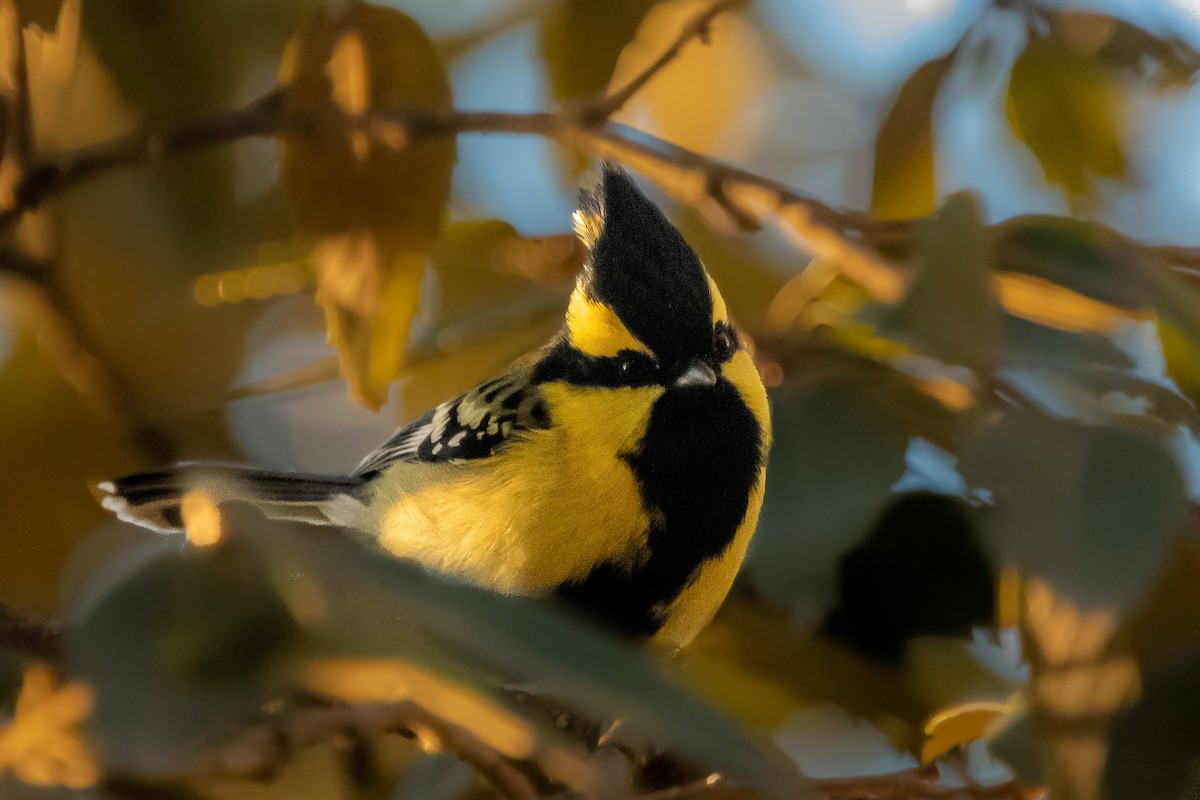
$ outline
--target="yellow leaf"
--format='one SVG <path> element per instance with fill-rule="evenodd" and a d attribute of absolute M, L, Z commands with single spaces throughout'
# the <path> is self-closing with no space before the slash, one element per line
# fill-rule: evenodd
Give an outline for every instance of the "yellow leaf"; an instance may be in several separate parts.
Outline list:
<path fill-rule="evenodd" d="M 942 710 L 935 714 L 927 721 L 924 731 L 926 738 L 922 746 L 921 762 L 927 764 L 959 746 L 965 745 L 982 738 L 986 729 L 998 719 L 1008 713 L 1008 705 L 993 701 L 979 701 L 959 704 Z"/>
<path fill-rule="evenodd" d="M 1123 125 L 1127 110 L 1127 95 L 1112 73 L 1095 57 L 1081 53 L 1053 38 L 1034 38 L 1013 66 L 1008 93 L 1008 114 L 1013 130 L 1039 160 L 1049 181 L 1063 185 L 1072 196 L 1087 195 L 1095 176 L 1120 177 L 1125 173 L 1126 165 L 1122 144 Z"/>
<path fill-rule="evenodd" d="M 10 774 L 20 781 L 33 785 L 82 788 L 94 785 L 99 777 L 98 767 L 89 749 L 79 738 L 75 728 L 90 715 L 93 707 L 92 691 L 85 685 L 73 682 L 59 685 L 48 666 L 34 663 L 27 668 L 13 718 L 7 725 L 0 727 L 0 776 Z"/>
<path fill-rule="evenodd" d="M 669 67 L 649 82 L 614 119 L 651 132 L 674 143 L 701 152 L 712 152 L 730 120 L 745 116 L 749 106 L 777 80 L 768 56 L 769 45 L 751 23 L 739 15 L 725 14 L 713 20 L 709 45 L 686 47 Z M 682 26 L 707 5 L 700 0 L 680 0 L 657 3 L 646 15 L 635 36 L 619 56 L 609 89 L 621 88 L 652 63 L 677 36 Z"/>
<path fill-rule="evenodd" d="M 1009 313 L 1039 324 L 1075 333 L 1110 333 L 1132 316 L 1111 305 L 1094 299 L 1042 278 L 1015 272 L 1002 272 L 995 275 L 993 281 L 999 301 Z"/>
<path fill-rule="evenodd" d="M 441 234 L 455 156 L 454 137 L 435 137 L 413 141 L 404 136 L 377 138 L 361 120 L 377 109 L 449 108 L 453 104 L 448 77 L 434 46 L 415 21 L 398 11 L 358 2 L 322 8 L 290 45 L 282 67 L 285 112 L 305 122 L 282 138 L 281 169 L 300 224 L 317 238 L 314 252 L 317 300 L 325 311 L 328 337 L 338 349 L 341 373 L 348 379 L 355 400 L 376 409 L 386 400 L 388 384 L 398 375 L 402 365 L 427 253 Z"/>
<path fill-rule="evenodd" d="M 536 742 L 534 734 L 528 723 L 466 687 L 447 680 L 427 670 L 399 660 L 362 660 L 317 660 L 306 667 L 304 677 L 306 686 L 315 691 L 355 703 L 412 701 L 448 723 L 464 728 L 483 743 L 509 758 L 524 759 L 534 755 Z"/>
<path fill-rule="evenodd" d="M 327 237 L 319 242 L 314 252 L 317 281 L 316 301 L 325 311 L 327 339 L 338 350 L 340 373 L 348 381 L 354 400 L 377 410 L 387 400 L 387 387 L 403 367 L 409 328 L 417 309 L 419 288 L 425 260 L 423 255 L 391 241 L 362 233 Z"/>
<path fill-rule="evenodd" d="M 870 210 L 878 217 L 898 219 L 925 216 L 933 213 L 936 203 L 936 189 L 934 155 L 934 106 L 941 84 L 954 62 L 955 52 L 926 63 L 910 76 L 902 87 L 892 108 L 876 135 L 874 171 Z"/>

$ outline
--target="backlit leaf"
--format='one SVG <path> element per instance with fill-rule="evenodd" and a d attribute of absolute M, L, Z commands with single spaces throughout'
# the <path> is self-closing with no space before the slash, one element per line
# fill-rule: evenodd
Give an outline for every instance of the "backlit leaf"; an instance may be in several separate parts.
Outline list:
<path fill-rule="evenodd" d="M 619 54 L 632 38 L 641 21 L 655 0 L 615 0 L 599 3 L 588 0 L 559 0 L 542 18 L 540 52 L 547 63 L 551 89 L 558 100 L 582 99 L 599 94 L 607 87 Z"/>
<path fill-rule="evenodd" d="M 388 385 L 401 369 L 426 255 L 440 234 L 456 152 L 452 136 L 406 142 L 402 134 L 386 138 L 351 121 L 377 108 L 449 108 L 452 102 L 448 77 L 434 47 L 417 23 L 401 12 L 364 3 L 334 4 L 318 12 L 290 46 L 282 71 L 286 112 L 306 122 L 282 138 L 281 169 L 301 225 L 318 239 L 314 252 L 320 305 L 325 309 L 329 339 L 338 347 L 342 370 L 357 400 L 376 408 L 386 399 Z"/>
<path fill-rule="evenodd" d="M 1147 309 L 1153 295 L 1154 265 L 1144 253 L 1114 231 L 1101 225 L 1063 217 L 1029 215 L 1010 219 L 996 227 L 995 254 L 998 269 L 1041 279 L 1121 311 L 1138 312 Z M 1110 330 L 1116 316 L 1111 309 L 1085 307 L 1060 295 L 1045 304 L 1049 310 L 1055 305 L 1070 306 L 1056 313 L 1065 321 L 1054 326 L 1069 330 Z M 1027 318 L 1046 324 L 1053 324 L 1053 320 L 1041 320 L 1022 314 Z M 1013 311 L 1021 313 L 1018 305 Z"/>
<path fill-rule="evenodd" d="M 1014 131 L 1038 159 L 1048 180 L 1062 185 L 1073 197 L 1088 195 L 1095 177 L 1122 177 L 1127 169 L 1122 140 L 1127 101 L 1127 95 L 1113 73 L 1094 56 L 1079 53 L 1056 39 L 1034 37 L 1014 64 L 1008 89 L 1008 116 Z"/>
<path fill-rule="evenodd" d="M 875 138 L 874 174 L 871 198 L 871 211 L 875 216 L 883 218 L 910 218 L 928 215 L 933 212 L 936 202 L 936 187 L 934 157 L 934 107 L 943 81 L 954 64 L 956 51 L 922 65 L 906 80 Z"/>

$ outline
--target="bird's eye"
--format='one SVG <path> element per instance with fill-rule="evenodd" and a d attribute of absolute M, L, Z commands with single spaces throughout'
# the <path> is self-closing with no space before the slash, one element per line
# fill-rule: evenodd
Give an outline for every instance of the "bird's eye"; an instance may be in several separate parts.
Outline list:
<path fill-rule="evenodd" d="M 622 351 L 616 358 L 617 370 L 623 380 L 640 380 L 647 379 L 654 370 L 654 362 L 643 354 L 630 351 Z"/>
<path fill-rule="evenodd" d="M 737 336 L 732 327 L 723 323 L 718 323 L 714 330 L 713 346 L 715 354 L 721 362 L 733 356 L 739 347 Z"/>

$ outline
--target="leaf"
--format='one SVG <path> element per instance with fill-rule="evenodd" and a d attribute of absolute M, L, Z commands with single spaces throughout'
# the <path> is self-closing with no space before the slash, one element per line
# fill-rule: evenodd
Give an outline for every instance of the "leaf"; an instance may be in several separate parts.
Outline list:
<path fill-rule="evenodd" d="M 102 598 L 82 622 L 67 629 L 66 642 L 72 671 L 89 682 L 97 694 L 94 720 L 104 744 L 104 762 L 110 767 L 152 771 L 171 766 L 186 747 L 253 712 L 280 689 L 271 672 L 293 641 L 295 628 L 289 613 L 253 566 L 184 554 L 168 554 L 149 563 Z"/>
<path fill-rule="evenodd" d="M 1003 724 L 988 733 L 988 750 L 1010 767 L 1021 782 L 1029 786 L 1045 786 L 1048 781 L 1046 758 L 1043 752 L 1043 746 L 1032 718 L 1028 712 L 1017 712 L 1005 720 Z"/>
<path fill-rule="evenodd" d="M 874 381 L 861 378 L 833 379 L 804 391 L 792 388 L 776 393 L 772 407 L 774 441 L 765 497 L 757 533 L 748 554 L 746 571 L 754 586 L 779 606 L 793 608 L 827 595 L 832 588 L 834 564 L 866 535 L 890 497 L 890 488 L 906 470 L 904 458 L 908 443 L 907 422 L 894 399 Z"/>
<path fill-rule="evenodd" d="M 546 62 L 553 96 L 560 100 L 574 100 L 591 97 L 604 91 L 608 85 L 619 55 L 632 38 L 638 27 L 655 0 L 611 0 L 602 4 L 585 0 L 561 0 L 547 11 L 542 20 L 540 39 L 541 56 Z"/>
<path fill-rule="evenodd" d="M 1116 717 L 1110 735 L 1110 755 L 1104 770 L 1104 797 L 1108 800 L 1138 800 L 1151 797 L 1166 800 L 1191 800 L 1200 790 L 1200 698 L 1200 651 L 1193 649 L 1184 656 L 1161 668 L 1146 672 L 1142 699 L 1137 704 Z"/>
<path fill-rule="evenodd" d="M 669 680 L 646 653 L 597 632 L 553 609 L 529 599 L 502 595 L 426 572 L 415 564 L 377 553 L 348 538 L 302 527 L 271 525 L 253 531 L 252 543 L 288 606 L 300 610 L 310 636 L 326 643 L 324 650 L 341 657 L 398 658 L 420 662 L 445 680 L 457 680 L 484 689 L 501 685 L 532 686 L 539 695 L 561 700 L 569 707 L 600 720 L 622 719 L 624 730 L 697 762 L 753 782 L 770 784 L 788 773 L 778 755 L 731 721 Z"/>
<path fill-rule="evenodd" d="M 445 755 L 430 755 L 422 758 L 405 770 L 391 796 L 391 800 L 456 800 L 464 795 L 474 779 L 474 773 L 471 767 L 456 758 Z"/>
<path fill-rule="evenodd" d="M 1001 320 L 999 307 L 992 293 L 990 243 L 985 233 L 977 200 L 967 192 L 949 198 L 932 218 L 920 224 L 917 231 L 917 255 L 919 271 L 907 293 L 885 316 L 880 326 L 881 332 L 912 344 L 931 356 L 945 362 L 969 367 L 979 375 L 985 375 L 995 366 L 1001 341 Z"/>
<path fill-rule="evenodd" d="M 1149 307 L 1156 290 L 1156 275 L 1160 272 L 1141 250 L 1111 229 L 1095 223 L 1046 215 L 1029 215 L 1010 219 L 998 225 L 995 231 L 995 259 L 1000 270 L 1039 278 L 1125 312 L 1139 312 Z M 1084 318 L 1095 318 L 1097 323 L 1090 325 L 1055 325 L 1066 329 L 1101 330 L 1114 315 L 1101 309 L 1080 309 L 1079 314 Z"/>
<path fill-rule="evenodd" d="M 441 231 L 455 157 L 454 137 L 434 137 L 410 142 L 394 130 L 390 139 L 349 123 L 348 117 L 361 116 L 376 108 L 450 108 L 452 101 L 448 77 L 433 45 L 417 23 L 401 12 L 364 3 L 335 4 L 319 11 L 289 47 L 282 70 L 285 113 L 307 121 L 282 139 L 281 171 L 301 225 L 319 239 L 315 249 L 318 303 L 325 309 L 329 339 L 338 347 L 342 370 L 357 401 L 375 409 L 386 400 L 387 387 L 401 368 L 426 257 Z"/>
<path fill-rule="evenodd" d="M 1061 368 L 1083 365 L 1101 365 L 1118 369 L 1128 369 L 1134 366 L 1132 360 L 1106 337 L 1095 333 L 1065 331 L 1058 328 L 1040 324 L 1007 313 L 1004 317 L 1004 362 L 1009 365 L 1025 367 L 1044 367 Z"/>
<path fill-rule="evenodd" d="M 1008 117 L 1014 132 L 1037 157 L 1049 182 L 1061 184 L 1073 197 L 1089 195 L 1095 177 L 1120 177 L 1126 175 L 1127 167 L 1122 141 L 1128 98 L 1110 69 L 1093 56 L 1082 54 L 1052 38 L 1034 37 L 1013 66 L 1008 89 Z"/>
<path fill-rule="evenodd" d="M 1076 608 L 1084 609 L 1126 608 L 1139 599 L 1161 568 L 1172 539 L 1179 533 L 1187 506 L 1182 477 L 1173 457 L 1162 445 L 1147 436 L 1110 427 L 1086 426 L 1071 421 L 1050 419 L 1030 412 L 1011 412 L 981 432 L 963 453 L 962 469 L 971 485 L 992 491 L 997 503 L 983 526 L 991 548 L 1002 563 L 1015 565 L 1024 575 L 1043 579 Z"/>
<path fill-rule="evenodd" d="M 928 720 L 925 727 L 926 739 L 922 746 L 921 762 L 927 764 L 958 747 L 966 745 L 982 737 L 988 727 L 1007 714 L 1006 704 L 993 701 L 976 701 L 963 703 L 940 711 Z"/>
<path fill-rule="evenodd" d="M 934 107 L 943 81 L 954 64 L 958 52 L 954 50 L 944 56 L 921 65 L 904 83 L 892 107 L 876 135 L 871 210 L 875 217 L 900 219 L 927 216 L 934 211 L 936 203 L 936 188 L 934 154 Z"/>
<path fill-rule="evenodd" d="M 1115 20 L 1115 30 L 1097 54 L 1099 59 L 1111 67 L 1125 70 L 1143 79 L 1153 82 L 1158 89 L 1178 88 L 1191 84 L 1200 68 L 1200 52 L 1182 39 L 1169 34 L 1157 35 L 1124 20 Z"/>

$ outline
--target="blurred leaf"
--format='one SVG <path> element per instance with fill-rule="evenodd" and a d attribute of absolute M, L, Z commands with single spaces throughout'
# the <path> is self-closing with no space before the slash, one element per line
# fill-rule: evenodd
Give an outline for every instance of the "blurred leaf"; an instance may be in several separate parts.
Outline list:
<path fill-rule="evenodd" d="M 1082 609 L 1126 608 L 1138 600 L 1161 568 L 1171 540 L 1180 532 L 1187 504 L 1182 477 L 1173 457 L 1162 445 L 1148 437 L 1110 427 L 1085 426 L 1071 421 L 1046 418 L 1030 412 L 1009 412 L 966 446 L 961 467 L 971 485 L 992 490 L 996 504 L 983 527 L 1000 562 L 1016 565 L 1025 575 L 1042 578 L 1074 605 Z"/>
<path fill-rule="evenodd" d="M 920 270 L 903 299 L 887 313 L 880 327 L 882 333 L 911 343 L 933 357 L 945 362 L 969 367 L 981 376 L 987 375 L 996 363 L 1001 342 L 1001 320 L 999 307 L 992 293 L 991 252 L 976 199 L 970 193 L 960 193 L 949 198 L 932 218 L 919 224 L 917 235 L 917 257 Z"/>
<path fill-rule="evenodd" d="M 1200 569 L 1200 537 L 1197 533 L 1195 515 L 1193 511 L 1192 529 L 1174 541 L 1165 568 L 1159 576 L 1146 599 L 1122 623 L 1138 661 L 1145 666 L 1157 666 L 1177 658 L 1179 653 L 1200 646 Z"/>
<path fill-rule="evenodd" d="M 280 688 L 271 673 L 283 652 L 293 641 L 295 627 L 288 612 L 251 564 L 223 562 L 191 553 L 166 555 L 150 562 L 100 601 L 80 624 L 67 629 L 69 664 L 96 689 L 95 722 L 104 746 L 104 761 L 111 767 L 153 771 L 172 765 L 185 748 L 254 712 Z"/>
<path fill-rule="evenodd" d="M 1075 333 L 1036 323 L 1007 313 L 1004 317 L 1004 361 L 1010 365 L 1060 368 L 1083 365 L 1101 365 L 1118 369 L 1128 369 L 1134 366 L 1132 360 L 1112 343 L 1109 338 L 1093 333 Z"/>
<path fill-rule="evenodd" d="M 906 748 L 920 747 L 921 726 L 931 709 L 924 706 L 899 671 L 867 658 L 774 611 L 757 604 L 736 601 L 727 603 L 713 622 L 703 630 L 687 651 L 689 673 L 693 674 L 693 682 L 722 705 L 737 713 L 748 699 L 762 699 L 771 704 L 750 709 L 748 718 L 777 726 L 799 708 L 831 703 L 887 731 L 891 740 Z M 734 684 L 715 683 L 715 679 L 727 675 L 738 676 Z M 748 690 L 748 696 L 739 696 L 740 690 Z"/>
<path fill-rule="evenodd" d="M 1075 381 L 1100 397 L 1115 393 L 1146 401 L 1148 416 L 1171 426 L 1185 426 L 1194 430 L 1200 427 L 1200 421 L 1195 406 L 1171 387 L 1162 383 L 1146 379 L 1122 370 L 1093 366 L 1065 370 Z"/>
<path fill-rule="evenodd" d="M 1122 177 L 1127 169 L 1122 140 L 1127 100 L 1126 93 L 1112 72 L 1095 57 L 1079 53 L 1055 39 L 1036 37 L 1031 39 L 1013 66 L 1008 89 L 1008 116 L 1014 132 L 1030 149 L 1040 162 L 1048 181 L 1060 184 L 1074 197 L 1088 195 L 1095 177 Z"/>
<path fill-rule="evenodd" d="M 1154 307 L 1165 321 L 1195 344 L 1200 346 L 1200 296 L 1190 284 L 1165 269 L 1158 269 L 1151 273 L 1150 290 L 1150 298 Z"/>
<path fill-rule="evenodd" d="M 560 100 L 586 99 L 602 93 L 608 85 L 619 54 L 630 41 L 647 12 L 656 0 L 611 0 L 601 3 L 584 0 L 559 0 L 542 17 L 540 40 L 541 55 L 547 64 L 551 87 L 554 97 Z"/>
<path fill-rule="evenodd" d="M 765 499 L 758 530 L 748 556 L 747 573 L 755 586 L 779 606 L 790 607 L 832 592 L 835 562 L 865 537 L 890 497 L 890 488 L 904 472 L 908 435 L 906 420 L 898 405 L 871 380 L 844 378 L 824 382 L 805 391 L 790 386 L 774 394 L 772 408 L 774 441 Z"/>
<path fill-rule="evenodd" d="M 327 642 L 327 649 L 340 656 L 399 658 L 421 661 L 445 680 L 461 680 L 481 688 L 503 685 L 532 686 L 538 694 L 561 700 L 570 707 L 601 720 L 622 719 L 624 730 L 705 765 L 760 783 L 779 779 L 787 771 L 775 752 L 741 730 L 734 722 L 669 681 L 644 650 L 636 650 L 536 602 L 494 593 L 469 584 L 434 576 L 412 563 L 370 551 L 351 539 L 296 526 L 271 525 L 254 532 L 254 545 L 275 578 L 277 589 L 313 635 Z"/>
<path fill-rule="evenodd" d="M 536 296 L 549 296 L 548 292 L 538 290 L 541 283 L 566 290 L 572 283 L 585 255 L 577 248 L 578 238 L 573 235 L 533 238 L 522 237 L 508 222 L 485 219 L 453 223 L 448 227 L 432 252 L 432 259 L 437 268 L 440 320 L 445 321 L 462 319 L 492 311 L 497 307 L 524 301 Z"/>
<path fill-rule="evenodd" d="M 925 728 L 926 740 L 922 746 L 921 761 L 927 764 L 958 747 L 968 744 L 982 737 L 987 728 L 1008 712 L 1004 703 L 981 701 L 961 704 L 940 711 L 927 722 Z"/>
<path fill-rule="evenodd" d="M 927 216 L 934 211 L 936 203 L 936 186 L 934 156 L 934 109 L 938 93 L 957 56 L 957 48 L 946 55 L 922 65 L 905 82 L 875 138 L 874 173 L 870 208 L 875 217 L 900 219 Z"/>
<path fill-rule="evenodd" d="M 474 772 L 472 768 L 456 758 L 445 755 L 431 755 L 421 758 L 404 772 L 391 796 L 391 800 L 454 800 L 461 797 L 471 785 L 474 778 Z"/>
<path fill-rule="evenodd" d="M 305 127 L 284 137 L 280 166 L 301 225 L 316 237 L 317 302 L 325 308 L 329 339 L 338 347 L 342 371 L 357 401 L 377 409 L 386 399 L 388 385 L 401 370 L 411 319 L 415 313 L 425 257 L 441 232 L 455 156 L 454 137 L 384 142 L 365 130 L 353 128 L 343 115 L 356 116 L 378 107 L 449 108 L 451 103 L 449 79 L 434 47 L 415 21 L 398 11 L 362 3 L 332 5 L 318 12 L 290 46 L 282 71 L 286 114 L 308 115 Z"/>
<path fill-rule="evenodd" d="M 1042 743 L 1034 722 L 1028 712 L 1020 711 L 1010 716 L 998 727 L 988 732 L 988 750 L 1012 769 L 1018 780 L 1029 786 L 1046 786 L 1048 778 Z"/>
<path fill-rule="evenodd" d="M 1151 80 L 1161 89 L 1182 87 L 1191 83 L 1200 69 L 1200 52 L 1184 40 L 1169 34 L 1158 35 L 1123 20 L 1115 20 L 1115 30 L 1098 53 L 1098 59 L 1113 67 L 1126 70 L 1141 78 Z"/>
<path fill-rule="evenodd" d="M 1110 756 L 1104 770 L 1104 797 L 1108 800 L 1139 800 L 1152 797 L 1164 800 L 1192 800 L 1200 790 L 1200 651 L 1194 651 L 1161 668 L 1145 673 L 1143 697 L 1135 706 L 1117 717 L 1110 733 Z"/>
<path fill-rule="evenodd" d="M 1147 309 L 1155 292 L 1154 276 L 1159 272 L 1143 251 L 1112 230 L 1099 224 L 1062 217 L 1039 215 L 1028 215 L 1010 219 L 997 226 L 995 240 L 996 263 L 999 269 L 1040 278 L 1121 310 L 1133 312 Z"/>

